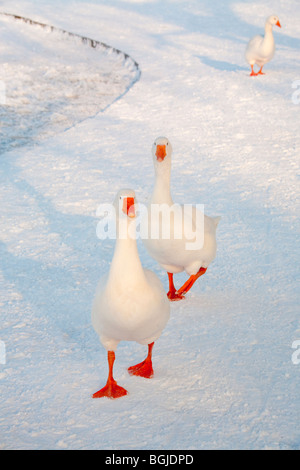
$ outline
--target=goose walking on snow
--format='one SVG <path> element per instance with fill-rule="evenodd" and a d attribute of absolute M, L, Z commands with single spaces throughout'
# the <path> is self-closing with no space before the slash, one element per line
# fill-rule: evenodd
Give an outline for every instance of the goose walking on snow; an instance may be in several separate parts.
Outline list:
<path fill-rule="evenodd" d="M 172 301 L 183 299 L 185 294 L 189 291 L 198 278 L 205 273 L 209 265 L 216 256 L 216 229 L 220 218 L 211 218 L 201 213 L 194 206 L 188 214 L 183 206 L 173 203 L 170 190 L 170 181 L 172 146 L 168 139 L 164 137 L 158 137 L 152 147 L 152 153 L 155 172 L 155 185 L 148 208 L 147 223 L 148 232 L 147 237 L 143 237 L 143 241 L 149 253 L 167 272 L 169 280 L 169 290 L 167 296 Z M 180 289 L 176 290 L 173 280 L 173 275 L 184 271 L 190 276 L 187 281 Z M 160 217 L 155 219 L 152 214 L 155 207 L 161 208 L 166 207 L 171 208 L 169 221 Z M 197 247 L 192 249 L 190 245 L 199 239 L 203 241 Z M 192 239 L 188 234 L 187 226 L 193 228 Z M 164 236 L 163 229 L 169 229 L 169 236 Z"/>
<path fill-rule="evenodd" d="M 144 361 L 128 369 L 130 374 L 149 378 L 153 376 L 152 357 L 152 351 L 154 343 L 159 337 L 167 323 L 170 315 L 170 307 L 162 283 L 154 273 L 143 268 L 138 253 L 135 232 L 136 217 L 135 204 L 135 192 L 127 189 L 118 192 L 114 204 L 116 212 L 117 234 L 115 249 L 109 273 L 103 276 L 98 284 L 92 308 L 92 324 L 107 352 L 109 371 L 107 382 L 105 386 L 93 395 L 94 398 L 102 397 L 117 398 L 127 394 L 127 390 L 117 384 L 113 377 L 113 368 L 117 346 L 120 341 L 135 341 L 144 345 L 148 345 L 148 355 Z"/>
<path fill-rule="evenodd" d="M 278 17 L 273 15 L 268 17 L 265 24 L 265 36 L 258 35 L 254 36 L 249 42 L 246 49 L 245 55 L 246 61 L 250 64 L 251 68 L 250 76 L 264 75 L 262 71 L 263 66 L 273 58 L 275 51 L 275 43 L 273 35 L 273 26 L 275 25 L 281 27 Z M 260 68 L 258 72 L 254 72 L 254 65 L 257 64 Z"/>

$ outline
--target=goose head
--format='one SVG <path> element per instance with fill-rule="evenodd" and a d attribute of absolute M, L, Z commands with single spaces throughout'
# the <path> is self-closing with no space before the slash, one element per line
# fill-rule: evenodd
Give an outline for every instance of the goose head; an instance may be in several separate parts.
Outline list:
<path fill-rule="evenodd" d="M 152 148 L 152 152 L 153 160 L 155 168 L 159 166 L 170 166 L 171 162 L 172 147 L 170 142 L 169 141 L 166 137 L 158 137 L 154 142 Z"/>
<path fill-rule="evenodd" d="M 114 201 L 114 205 L 116 212 L 117 218 L 122 220 L 123 219 L 132 219 L 136 217 L 136 209 L 135 211 L 136 198 L 134 190 L 128 189 L 121 189 L 117 194 Z"/>
<path fill-rule="evenodd" d="M 267 18 L 267 24 L 271 25 L 272 26 L 276 25 L 277 26 L 281 28 L 281 26 L 278 16 L 275 15 L 271 15 L 271 16 Z"/>

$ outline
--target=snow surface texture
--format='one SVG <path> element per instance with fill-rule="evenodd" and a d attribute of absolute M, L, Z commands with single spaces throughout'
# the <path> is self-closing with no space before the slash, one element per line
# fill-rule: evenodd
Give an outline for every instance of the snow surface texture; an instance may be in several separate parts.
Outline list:
<path fill-rule="evenodd" d="M 138 65 L 129 57 L 120 51 L 93 40 L 66 32 L 41 23 L 29 21 L 24 18 L 17 18 L 11 15 L 0 14 L 1 28 L 1 58 L 2 64 L 1 79 L 5 86 L 5 106 L 0 106 L 0 154 L 13 147 L 31 143 L 64 130 L 84 119 L 106 109 L 114 100 L 122 95 L 139 77 Z"/>
<path fill-rule="evenodd" d="M 294 85 L 300 78 L 300 6 L 297 0 L 250 1 L 142 0 L 15 1 L 12 8 L 8 0 L 3 0 L 0 10 L 14 13 L 110 44 L 134 57 L 141 67 L 141 79 L 107 110 L 77 124 L 41 142 L 32 132 L 33 146 L 23 146 L 1 155 L 1 265 L 1 344 L 5 346 L 6 360 L 0 364 L 0 445 L 2 449 L 300 449 L 299 413 L 300 364 L 293 363 L 293 342 L 300 339 L 299 310 L 299 106 Z M 128 376 L 126 368 L 144 358 L 146 349 L 134 343 L 120 343 L 116 354 L 115 377 L 130 395 L 116 401 L 91 399 L 91 394 L 104 385 L 107 377 L 106 354 L 91 326 L 90 309 L 98 278 L 109 268 L 114 242 L 96 239 L 97 205 L 112 201 L 119 187 L 133 187 L 140 201 L 145 203 L 152 190 L 154 175 L 151 156 L 153 139 L 165 134 L 173 144 L 172 191 L 175 202 L 204 203 L 208 215 L 222 215 L 218 230 L 218 257 L 184 300 L 171 305 L 171 319 L 153 351 L 154 378 L 150 380 Z M 274 31 L 277 48 L 274 59 L 265 68 L 266 76 L 252 78 L 243 54 L 249 38 L 262 31 L 266 16 L 276 13 L 283 27 Z M 36 57 L 22 37 L 25 26 L 18 26 L 15 39 L 24 55 L 15 52 L 25 71 L 29 68 L 28 58 Z M 138 244 L 143 265 L 157 272 L 167 289 L 167 276 Z M 11 64 L 11 54 L 4 40 L 0 50 Z M 42 49 L 51 40 L 44 37 L 36 58 L 43 59 Z M 67 58 L 71 68 L 77 68 L 77 54 Z M 180 286 L 187 277 L 183 273 L 175 277 L 175 285 Z M 60 80 L 54 75 L 54 90 L 60 90 Z M 5 23 L 9 43 L 12 32 Z M 45 129 L 52 133 L 51 120 Z"/>

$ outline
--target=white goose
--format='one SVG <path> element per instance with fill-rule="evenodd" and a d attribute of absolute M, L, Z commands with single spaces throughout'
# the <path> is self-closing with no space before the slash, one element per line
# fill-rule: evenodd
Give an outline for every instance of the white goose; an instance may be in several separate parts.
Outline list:
<path fill-rule="evenodd" d="M 147 228 L 147 237 L 143 236 L 143 241 L 150 255 L 167 271 L 169 280 L 169 290 L 167 295 L 170 300 L 174 301 L 182 299 L 199 277 L 204 274 L 216 255 L 216 229 L 220 218 L 211 218 L 205 215 L 194 207 L 189 215 L 182 206 L 173 203 L 170 190 L 170 180 L 172 147 L 168 139 L 164 137 L 158 137 L 152 147 L 152 154 L 156 178 L 153 193 L 148 207 Z M 165 207 L 173 208 L 173 214 L 170 219 L 170 224 L 167 228 L 168 220 L 154 217 L 152 212 L 156 209 Z M 173 274 L 185 271 L 190 276 L 186 283 L 177 291 L 173 282 Z M 194 244 L 197 240 L 203 240 L 196 248 L 191 249 L 190 243 Z M 194 233 L 194 238 L 190 238 L 191 234 L 187 237 L 190 227 Z M 168 229 L 164 234 L 162 230 L 170 228 L 170 236 L 166 236 Z"/>
<path fill-rule="evenodd" d="M 275 51 L 275 43 L 273 35 L 273 26 L 275 25 L 281 27 L 278 17 L 273 15 L 268 17 L 265 24 L 265 36 L 258 35 L 254 36 L 249 42 L 246 48 L 245 55 L 246 60 L 250 64 L 251 68 L 250 76 L 264 75 L 262 71 L 263 66 L 273 58 Z M 257 72 L 254 71 L 254 65 L 257 64 L 261 69 Z"/>
<path fill-rule="evenodd" d="M 109 373 L 106 385 L 92 396 L 96 398 L 101 397 L 117 398 L 126 395 L 127 391 L 118 385 L 113 376 L 113 366 L 115 359 L 115 351 L 120 340 L 137 342 L 148 346 L 148 355 L 144 361 L 128 369 L 130 374 L 149 378 L 153 376 L 152 359 L 152 350 L 154 342 L 158 339 L 168 321 L 170 314 L 170 307 L 162 283 L 152 271 L 143 269 L 138 253 L 136 238 L 131 235 L 135 233 L 136 216 L 135 207 L 135 191 L 125 189 L 118 192 L 114 202 L 116 212 L 117 234 L 115 249 L 109 273 L 102 277 L 98 284 L 92 308 L 92 323 L 95 330 L 98 334 L 101 342 L 108 352 Z"/>

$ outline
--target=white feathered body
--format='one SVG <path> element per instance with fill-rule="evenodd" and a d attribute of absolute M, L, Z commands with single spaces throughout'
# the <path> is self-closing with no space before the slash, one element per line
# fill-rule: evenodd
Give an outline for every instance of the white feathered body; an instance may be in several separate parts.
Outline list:
<path fill-rule="evenodd" d="M 158 228 L 153 227 L 154 219 L 150 220 L 150 213 L 149 216 L 149 226 L 154 234 L 158 232 L 159 238 L 150 237 L 143 240 L 146 248 L 151 256 L 157 261 L 162 268 L 171 273 L 178 273 L 184 271 L 189 275 L 196 274 L 201 267 L 207 268 L 214 259 L 216 255 L 217 246 L 216 239 L 216 229 L 220 218 L 212 218 L 207 216 L 194 207 L 189 215 L 183 206 L 176 205 L 177 210 L 174 210 L 170 223 L 170 228 L 166 229 L 170 231 L 170 237 L 166 238 L 167 232 L 162 232 L 162 220 L 157 222 Z"/>
<path fill-rule="evenodd" d="M 275 43 L 272 31 L 268 31 L 270 32 L 266 32 L 265 36 L 258 35 L 252 38 L 249 42 L 246 49 L 245 56 L 246 59 L 249 64 L 252 65 L 256 64 L 261 67 L 271 60 L 273 58 L 275 51 Z"/>
<path fill-rule="evenodd" d="M 142 267 L 138 255 L 135 240 L 118 240 L 110 272 L 101 279 L 98 284 L 92 308 L 92 324 L 99 337 L 102 344 L 108 350 L 114 351 L 120 341 L 135 341 L 142 344 L 148 344 L 157 340 L 168 321 L 170 314 L 170 307 L 162 283 L 154 273 Z"/>
<path fill-rule="evenodd" d="M 216 256 L 216 230 L 220 217 L 212 218 L 207 216 L 195 206 L 174 204 L 171 196 L 170 185 L 172 146 L 166 137 L 159 137 L 153 147 L 152 151 L 155 173 L 155 183 L 148 209 L 148 214 L 145 218 L 147 223 L 145 231 L 149 236 L 143 238 L 144 245 L 149 253 L 167 272 L 175 274 L 184 271 L 190 276 L 197 273 L 201 267 L 207 268 Z M 156 145 L 164 145 L 167 150 L 167 154 L 163 161 L 159 162 L 156 157 Z M 170 209 L 171 217 L 152 217 L 159 212 L 165 215 L 166 209 Z"/>

